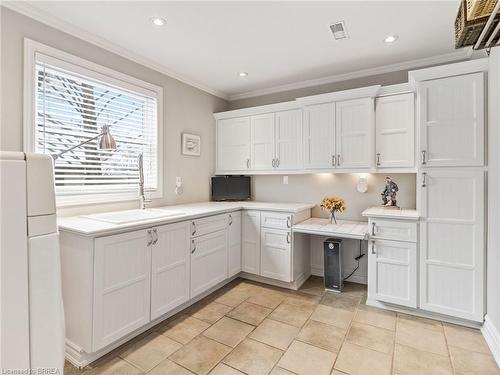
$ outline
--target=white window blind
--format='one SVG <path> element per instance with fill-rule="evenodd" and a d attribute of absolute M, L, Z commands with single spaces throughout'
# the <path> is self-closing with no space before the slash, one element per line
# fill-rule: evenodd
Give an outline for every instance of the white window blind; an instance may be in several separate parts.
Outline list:
<path fill-rule="evenodd" d="M 144 153 L 144 165 L 145 187 L 148 191 L 155 191 L 158 187 L 158 143 L 157 98 L 154 93 L 125 82 L 121 85 L 117 79 L 96 79 L 89 74 L 82 74 L 82 68 L 63 62 L 59 65 L 55 59 L 36 55 L 36 115 L 35 148 L 37 153 L 56 154 L 99 134 L 103 125 L 109 125 L 111 133 L 116 141 L 117 147 L 115 151 L 98 150 L 98 139 L 75 149 L 59 157 L 55 162 L 56 195 L 73 195 L 104 194 L 129 192 L 137 190 L 139 176 L 137 166 L 138 153 Z"/>

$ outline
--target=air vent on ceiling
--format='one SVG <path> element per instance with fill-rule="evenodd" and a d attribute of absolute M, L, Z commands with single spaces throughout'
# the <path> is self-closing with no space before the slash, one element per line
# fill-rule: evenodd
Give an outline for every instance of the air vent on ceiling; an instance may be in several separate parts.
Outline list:
<path fill-rule="evenodd" d="M 333 35 L 336 40 L 343 39 L 345 39 L 349 37 L 345 26 L 345 22 L 344 21 L 340 21 L 330 25 L 330 29 Z"/>

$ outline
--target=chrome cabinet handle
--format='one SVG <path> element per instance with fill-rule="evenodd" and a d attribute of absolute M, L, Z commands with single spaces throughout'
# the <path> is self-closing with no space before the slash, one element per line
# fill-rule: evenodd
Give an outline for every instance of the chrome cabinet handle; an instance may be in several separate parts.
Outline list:
<path fill-rule="evenodd" d="M 423 187 L 427 187 L 427 174 L 428 173 L 424 172 L 422 174 L 422 182 L 421 186 Z"/>
<path fill-rule="evenodd" d="M 233 222 L 232 217 L 231 213 L 230 215 L 229 213 L 229 226 L 231 226 Z"/>
<path fill-rule="evenodd" d="M 379 166 L 380 166 L 380 155 L 382 154 L 378 153 L 376 155 L 377 159 L 376 160 L 376 165 Z"/>
<path fill-rule="evenodd" d="M 337 166 L 339 167 L 341 163 L 340 157 L 341 158 L 340 154 L 337 154 Z"/>
<path fill-rule="evenodd" d="M 372 236 L 375 236 L 375 231 L 376 223 L 374 222 L 372 222 Z"/>
<path fill-rule="evenodd" d="M 421 163 L 422 165 L 426 165 L 427 164 L 426 159 L 426 150 L 422 150 L 421 153 Z"/>
<path fill-rule="evenodd" d="M 196 231 L 196 225 L 194 221 L 192 221 L 192 233 L 190 234 L 195 235 Z"/>
<path fill-rule="evenodd" d="M 375 249 L 375 241 L 371 241 L 372 245 L 371 248 L 371 252 L 372 254 L 376 254 Z"/>
<path fill-rule="evenodd" d="M 154 238 L 152 244 L 155 245 L 158 241 L 158 237 L 159 239 L 158 235 L 157 230 L 155 227 L 153 230 Z"/>
<path fill-rule="evenodd" d="M 332 155 L 331 160 L 332 167 L 335 167 L 336 162 L 336 158 L 335 155 Z"/>
<path fill-rule="evenodd" d="M 291 242 L 291 236 L 289 232 L 288 231 L 286 240 L 289 245 Z"/>
<path fill-rule="evenodd" d="M 276 167 L 279 167 L 280 165 L 280 160 L 278 157 L 276 160 Z"/>
<path fill-rule="evenodd" d="M 289 216 L 288 215 L 286 223 L 287 227 L 287 228 L 291 228 L 291 217 Z"/>
<path fill-rule="evenodd" d="M 153 240 L 151 232 L 151 230 L 148 230 L 147 233 L 148 240 L 147 245 L 148 247 L 152 245 Z"/>
<path fill-rule="evenodd" d="M 196 245 L 194 239 L 192 239 L 192 247 L 191 254 L 194 254 L 196 250 Z"/>
<path fill-rule="evenodd" d="M 275 163 L 275 159 L 272 159 L 272 167 L 275 168 L 276 167 Z"/>
<path fill-rule="evenodd" d="M 246 159 L 246 166 L 248 170 L 250 167 L 250 159 Z"/>

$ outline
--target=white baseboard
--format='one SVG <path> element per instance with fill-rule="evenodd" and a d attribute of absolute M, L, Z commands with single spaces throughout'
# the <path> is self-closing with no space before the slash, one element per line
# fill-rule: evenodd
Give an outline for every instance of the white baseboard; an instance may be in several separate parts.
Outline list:
<path fill-rule="evenodd" d="M 476 329 L 481 329 L 482 325 L 481 323 L 452 317 L 447 315 L 440 314 L 415 308 L 401 306 L 383 302 L 372 299 L 368 294 L 366 305 L 397 312 L 440 321 L 463 326 Z"/>
<path fill-rule="evenodd" d="M 491 320 L 486 314 L 484 323 L 481 331 L 489 347 L 498 366 L 500 367 L 500 333 Z"/>

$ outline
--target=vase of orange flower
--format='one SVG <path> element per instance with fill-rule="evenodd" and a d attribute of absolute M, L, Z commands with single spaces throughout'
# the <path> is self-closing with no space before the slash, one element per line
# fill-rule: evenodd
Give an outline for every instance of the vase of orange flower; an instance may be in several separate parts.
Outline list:
<path fill-rule="evenodd" d="M 336 215 L 335 217 L 336 212 L 344 212 L 346 209 L 346 205 L 344 199 L 339 197 L 325 197 L 322 201 L 320 207 L 325 210 L 330 212 L 330 223 L 333 223 L 337 224 Z"/>

